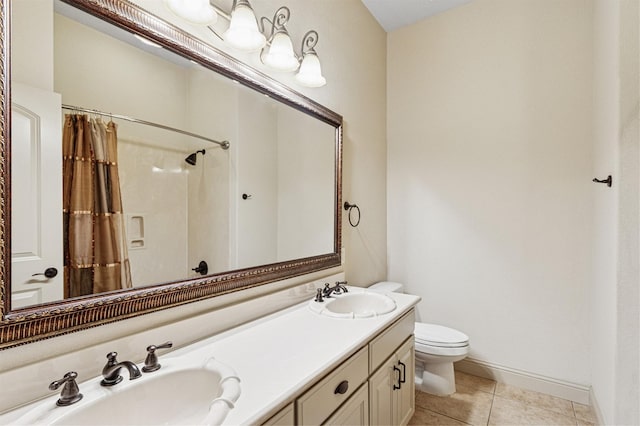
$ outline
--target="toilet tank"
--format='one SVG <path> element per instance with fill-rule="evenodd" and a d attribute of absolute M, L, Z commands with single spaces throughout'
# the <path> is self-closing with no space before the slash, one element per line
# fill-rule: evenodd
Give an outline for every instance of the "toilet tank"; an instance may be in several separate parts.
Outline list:
<path fill-rule="evenodd" d="M 383 282 L 379 282 L 372 285 L 367 289 L 382 292 L 390 292 L 403 293 L 403 284 L 398 283 L 394 282 L 385 281 Z"/>

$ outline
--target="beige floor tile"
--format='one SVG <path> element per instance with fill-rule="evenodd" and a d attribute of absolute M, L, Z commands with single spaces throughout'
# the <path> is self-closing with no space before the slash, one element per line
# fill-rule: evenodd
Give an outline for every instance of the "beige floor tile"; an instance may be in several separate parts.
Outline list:
<path fill-rule="evenodd" d="M 488 424 L 497 426 L 532 425 L 576 426 L 576 419 L 572 416 L 565 416 L 559 413 L 541 408 L 530 404 L 525 401 L 522 402 L 503 398 L 499 396 L 495 396 L 493 400 L 493 404 Z"/>
<path fill-rule="evenodd" d="M 490 393 L 494 394 L 496 386 L 496 381 L 472 375 L 458 371 L 455 371 L 455 378 L 456 386 L 465 386 L 465 387 Z"/>
<path fill-rule="evenodd" d="M 491 408 L 492 396 L 491 394 L 461 386 L 456 393 L 448 397 L 439 397 L 421 392 L 416 392 L 416 406 L 453 418 L 460 421 L 474 425 L 486 425 L 488 420 Z"/>
<path fill-rule="evenodd" d="M 428 410 L 417 408 L 416 409 L 414 416 L 410 419 L 409 424 L 410 426 L 415 425 L 415 426 L 424 425 L 438 425 L 447 426 L 451 425 L 456 426 L 463 426 L 467 424 L 446 416 Z"/>
<path fill-rule="evenodd" d="M 526 403 L 526 404 L 553 411 L 570 417 L 574 417 L 573 407 L 571 401 L 532 391 L 522 389 L 502 383 L 497 383 L 495 393 L 495 395 L 507 399 Z"/>
<path fill-rule="evenodd" d="M 596 424 L 596 418 L 595 414 L 590 406 L 573 402 L 572 402 L 574 410 L 575 416 L 577 419 L 583 421 L 583 423 L 589 423 Z"/>

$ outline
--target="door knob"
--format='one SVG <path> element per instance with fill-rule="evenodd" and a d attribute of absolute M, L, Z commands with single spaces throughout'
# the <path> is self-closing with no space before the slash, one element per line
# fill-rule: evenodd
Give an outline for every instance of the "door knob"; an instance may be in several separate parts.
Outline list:
<path fill-rule="evenodd" d="M 58 270 L 54 267 L 49 267 L 43 272 L 45 273 L 37 273 L 32 275 L 32 276 L 36 276 L 43 275 L 47 278 L 53 278 L 57 276 L 58 272 Z"/>

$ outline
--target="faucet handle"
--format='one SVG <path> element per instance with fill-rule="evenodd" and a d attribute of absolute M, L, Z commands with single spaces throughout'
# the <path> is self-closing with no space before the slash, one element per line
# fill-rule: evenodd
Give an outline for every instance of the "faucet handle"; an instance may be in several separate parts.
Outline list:
<path fill-rule="evenodd" d="M 324 286 L 323 290 L 322 288 L 322 293 L 324 297 L 329 297 L 332 290 L 329 283 L 325 283 Z"/>
<path fill-rule="evenodd" d="M 148 353 L 145 360 L 145 364 L 142 368 L 142 372 L 152 372 L 157 370 L 161 368 L 161 364 L 158 362 L 158 358 L 155 352 L 158 348 L 159 349 L 171 348 L 173 345 L 171 341 L 168 341 L 164 343 L 159 345 L 151 345 L 146 348 Z"/>
<path fill-rule="evenodd" d="M 83 395 L 79 392 L 79 388 L 76 382 L 77 373 L 73 371 L 65 374 L 62 379 L 52 382 L 49 386 L 49 390 L 56 390 L 64 384 L 60 398 L 57 400 L 56 405 L 61 406 L 67 406 L 75 403 L 82 399 Z"/>

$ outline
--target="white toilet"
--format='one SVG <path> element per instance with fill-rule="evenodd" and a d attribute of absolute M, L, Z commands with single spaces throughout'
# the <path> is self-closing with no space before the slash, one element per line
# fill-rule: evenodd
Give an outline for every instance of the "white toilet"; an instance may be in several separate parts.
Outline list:
<path fill-rule="evenodd" d="M 440 396 L 449 395 L 455 393 L 455 380 L 453 363 L 463 359 L 469 354 L 469 339 L 467 335 L 456 330 L 439 325 L 416 322 L 415 331 L 416 388 L 421 391 Z M 386 293 L 391 292 L 403 293 L 403 285 L 395 282 L 380 282 L 369 287 L 368 289 Z"/>

